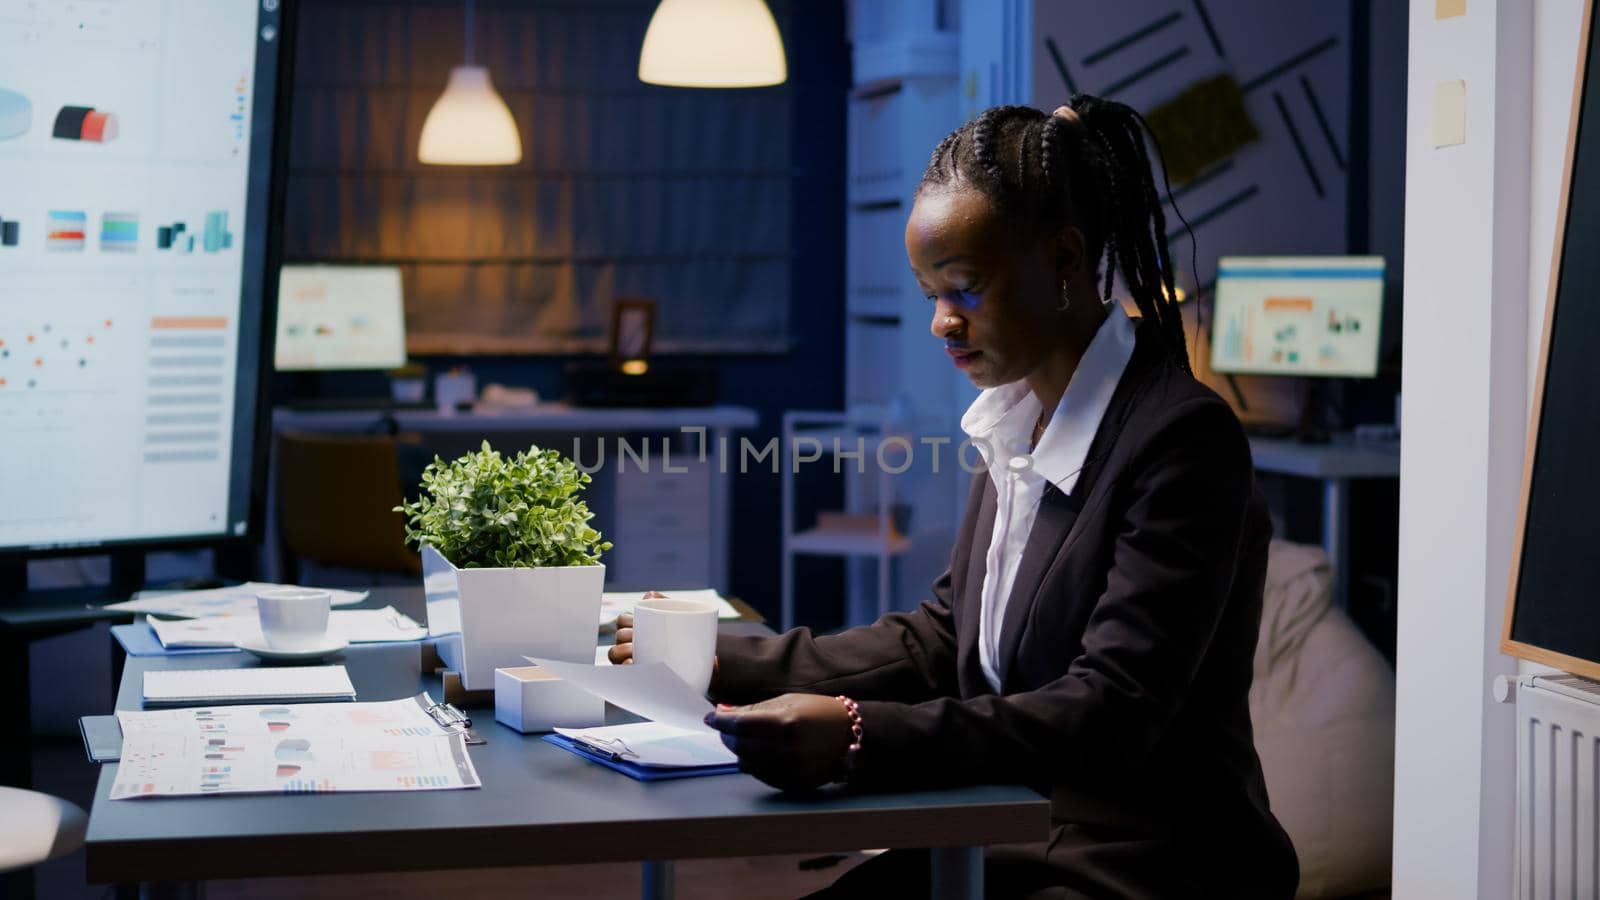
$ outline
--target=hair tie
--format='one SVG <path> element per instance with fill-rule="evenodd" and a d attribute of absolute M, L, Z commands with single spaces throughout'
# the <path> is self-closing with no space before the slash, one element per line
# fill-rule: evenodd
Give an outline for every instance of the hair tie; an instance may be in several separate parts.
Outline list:
<path fill-rule="evenodd" d="M 1072 125 L 1077 126 L 1083 126 L 1083 121 L 1081 115 L 1069 105 L 1063 105 L 1056 108 L 1052 113 L 1052 117 L 1059 118 Z"/>

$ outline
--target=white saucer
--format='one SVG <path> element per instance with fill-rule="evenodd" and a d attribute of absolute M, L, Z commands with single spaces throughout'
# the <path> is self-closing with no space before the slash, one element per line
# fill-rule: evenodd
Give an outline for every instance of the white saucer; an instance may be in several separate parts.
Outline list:
<path fill-rule="evenodd" d="M 342 639 L 331 639 L 319 646 L 304 650 L 284 650 L 271 647 L 262 639 L 253 639 L 239 642 L 238 648 L 263 659 L 272 660 L 310 660 L 330 655 L 346 648 L 349 642 Z"/>

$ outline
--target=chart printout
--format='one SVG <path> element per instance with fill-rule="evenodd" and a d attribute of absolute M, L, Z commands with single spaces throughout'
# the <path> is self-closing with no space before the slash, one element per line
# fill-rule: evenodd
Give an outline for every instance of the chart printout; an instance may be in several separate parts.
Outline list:
<path fill-rule="evenodd" d="M 257 325 L 240 323 L 247 264 L 245 225 L 254 163 L 262 161 L 252 139 L 258 48 L 265 39 L 258 0 L 0 0 L 0 548 L 88 545 L 107 542 L 241 534 L 245 528 L 235 417 L 254 410 L 239 410 L 240 341 L 258 342 Z"/>
<path fill-rule="evenodd" d="M 442 790 L 480 787 L 481 783 L 466 750 L 464 735 L 438 725 L 426 711 L 433 701 L 422 693 L 414 698 L 370 703 L 281 704 L 201 707 L 153 711 L 119 711 L 117 715 L 124 738 L 111 800 L 219 794 Z"/>

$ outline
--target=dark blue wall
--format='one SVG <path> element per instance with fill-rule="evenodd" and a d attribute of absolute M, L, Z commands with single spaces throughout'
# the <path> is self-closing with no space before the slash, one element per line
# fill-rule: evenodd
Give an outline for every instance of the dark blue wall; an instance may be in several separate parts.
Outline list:
<path fill-rule="evenodd" d="M 676 356 L 652 362 L 657 371 L 688 366 L 712 368 L 721 386 L 717 402 L 750 407 L 760 414 L 760 427 L 747 435 L 759 447 L 779 432 L 785 409 L 840 409 L 843 404 L 844 364 L 844 318 L 846 110 L 850 62 L 843 0 L 806 0 L 802 3 L 772 3 L 786 46 L 792 95 L 793 177 L 789 209 L 792 252 L 789 317 L 792 346 L 785 354 L 737 356 Z M 780 479 L 767 469 L 733 477 L 732 590 L 771 618 L 776 618 L 780 585 Z M 545 399 L 563 396 L 563 368 L 571 362 L 597 362 L 596 356 L 476 357 L 431 357 L 420 360 L 437 372 L 459 364 L 471 368 L 481 386 L 490 382 L 534 388 Z M 835 598 L 840 595 L 839 568 L 823 565 L 803 568 L 800 583 L 802 597 Z M 329 375 L 297 382 L 296 391 L 348 393 L 358 378 Z M 818 609 L 833 613 L 834 601 L 822 599 Z M 280 392 L 291 389 L 287 382 L 280 382 Z"/>

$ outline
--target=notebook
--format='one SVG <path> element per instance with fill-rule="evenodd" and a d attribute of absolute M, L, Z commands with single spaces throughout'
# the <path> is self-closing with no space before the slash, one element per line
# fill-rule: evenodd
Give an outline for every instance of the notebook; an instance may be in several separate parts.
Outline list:
<path fill-rule="evenodd" d="M 334 666 L 277 667 L 201 670 L 178 670 L 148 671 L 144 673 L 142 693 L 145 706 L 201 705 L 286 701 L 356 700 L 356 692 L 343 665 Z"/>

